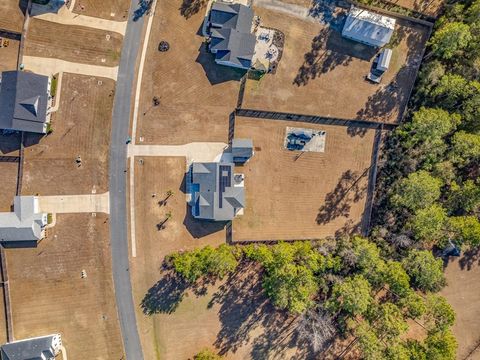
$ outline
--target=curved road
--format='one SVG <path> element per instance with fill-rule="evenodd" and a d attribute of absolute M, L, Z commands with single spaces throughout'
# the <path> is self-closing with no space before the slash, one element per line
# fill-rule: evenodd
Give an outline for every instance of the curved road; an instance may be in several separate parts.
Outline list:
<path fill-rule="evenodd" d="M 110 150 L 109 179 L 110 185 L 110 226 L 113 276 L 117 308 L 126 356 L 127 360 L 143 360 L 143 355 L 139 335 L 137 329 L 136 320 L 129 269 L 129 256 L 127 229 L 126 178 L 127 156 L 127 149 L 126 142 L 129 132 L 131 101 L 132 89 L 134 84 L 136 60 L 141 41 L 144 17 L 140 17 L 137 21 L 133 21 L 133 12 L 138 5 L 138 0 L 132 0 L 126 32 L 124 39 L 119 68 L 113 110 Z"/>

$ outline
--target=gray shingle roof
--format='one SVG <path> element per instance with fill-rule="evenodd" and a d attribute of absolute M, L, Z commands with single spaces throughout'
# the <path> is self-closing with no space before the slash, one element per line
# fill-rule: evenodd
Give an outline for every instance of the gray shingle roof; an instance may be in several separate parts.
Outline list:
<path fill-rule="evenodd" d="M 0 89 L 0 129 L 8 129 L 39 133 L 45 133 L 44 126 L 46 119 L 48 100 L 48 77 L 46 76 L 20 71 L 8 71 L 2 73 Z"/>
<path fill-rule="evenodd" d="M 16 196 L 14 200 L 14 212 L 7 212 L 0 213 L 0 241 L 39 241 L 42 237 L 42 230 L 47 221 L 45 213 L 39 213 L 36 205 L 38 200 L 33 196 Z"/>
<path fill-rule="evenodd" d="M 198 186 L 197 190 L 193 194 L 192 204 L 194 216 L 198 218 L 219 221 L 225 221 L 232 220 L 235 216 L 237 211 L 245 206 L 245 195 L 243 186 L 234 186 L 234 165 L 231 163 L 193 163 L 191 170 L 191 180 L 193 187 Z"/>
<path fill-rule="evenodd" d="M 211 50 L 216 53 L 216 60 L 229 61 L 242 66 L 250 67 L 252 58 L 254 54 L 256 39 L 254 35 L 249 33 L 243 33 L 239 32 L 234 29 L 212 29 L 211 40 Z"/>
<path fill-rule="evenodd" d="M 52 345 L 54 339 L 54 335 L 47 336 L 23 340 L 8 343 L 1 346 L 1 360 L 42 360 L 46 359 L 49 360 L 55 358 L 55 350 Z"/>
<path fill-rule="evenodd" d="M 249 33 L 251 32 L 254 14 L 252 8 L 239 4 L 230 4 L 219 1 L 213 3 L 210 14 L 210 21 L 213 27 L 219 27 L 224 29 L 229 28 L 235 29 L 240 32 Z"/>

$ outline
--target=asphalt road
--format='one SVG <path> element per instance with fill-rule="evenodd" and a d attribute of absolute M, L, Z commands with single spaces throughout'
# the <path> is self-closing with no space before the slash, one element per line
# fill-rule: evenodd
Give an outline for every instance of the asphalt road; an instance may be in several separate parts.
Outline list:
<path fill-rule="evenodd" d="M 127 360 L 143 360 L 143 355 L 136 320 L 129 269 L 129 254 L 127 230 L 126 176 L 127 158 L 127 146 L 126 141 L 129 135 L 131 100 L 132 90 L 134 86 L 135 69 L 136 61 L 140 46 L 144 20 L 145 16 L 133 21 L 133 12 L 138 6 L 138 0 L 132 0 L 130 10 L 128 23 L 124 39 L 119 68 L 113 109 L 112 128 L 111 134 L 109 175 L 110 187 L 110 228 L 113 276 L 117 308 L 119 317 L 125 352 Z"/>

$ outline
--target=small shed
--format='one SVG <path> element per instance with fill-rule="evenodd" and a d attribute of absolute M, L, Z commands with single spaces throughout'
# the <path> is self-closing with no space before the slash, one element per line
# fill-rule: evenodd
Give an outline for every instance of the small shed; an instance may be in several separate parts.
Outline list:
<path fill-rule="evenodd" d="M 367 45 L 377 47 L 382 47 L 389 43 L 394 31 L 396 20 L 392 18 L 378 14 L 359 8 L 352 6 L 342 31 L 342 36 Z"/>
<path fill-rule="evenodd" d="M 233 162 L 242 164 L 247 162 L 253 155 L 253 143 L 252 139 L 233 139 L 232 144 L 232 150 Z"/>

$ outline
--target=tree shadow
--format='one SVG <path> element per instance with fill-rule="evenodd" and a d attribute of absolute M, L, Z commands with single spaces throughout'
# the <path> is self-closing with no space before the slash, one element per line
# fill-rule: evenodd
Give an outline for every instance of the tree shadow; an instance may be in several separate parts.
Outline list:
<path fill-rule="evenodd" d="M 142 17 L 151 13 L 151 8 L 153 4 L 153 0 L 139 0 L 138 3 L 138 8 L 134 11 L 133 16 L 133 21 L 137 21 Z"/>
<path fill-rule="evenodd" d="M 21 137 L 20 133 L 16 132 L 4 135 L 0 135 L 0 155 L 6 155 L 10 153 L 15 152 L 20 149 L 21 145 Z"/>
<path fill-rule="evenodd" d="M 347 134 L 351 136 L 352 137 L 358 136 L 362 138 L 365 136 L 369 129 L 368 127 L 361 127 L 349 125 L 347 128 Z"/>
<path fill-rule="evenodd" d="M 215 62 L 215 55 L 207 51 L 207 47 L 203 42 L 199 49 L 199 53 L 195 61 L 200 64 L 203 68 L 208 79 L 211 85 L 214 85 L 230 81 L 240 81 L 247 71 L 246 70 L 220 65 Z"/>
<path fill-rule="evenodd" d="M 334 26 L 326 26 L 320 32 L 312 41 L 311 50 L 304 55 L 304 62 L 298 71 L 292 83 L 298 86 L 306 86 L 310 80 L 314 80 L 321 75 L 332 71 L 339 66 L 348 66 L 354 57 L 365 61 L 369 61 L 374 57 L 377 52 L 375 48 L 352 41 L 342 37 L 341 32 L 336 30 Z M 345 20 L 345 15 L 343 13 L 334 18 L 336 27 L 341 28 Z"/>
<path fill-rule="evenodd" d="M 62 6 L 65 6 L 65 2 L 62 0 L 50 0 L 50 1 L 43 2 L 45 1 L 40 1 L 37 3 L 33 2 L 32 5 L 30 12 L 30 16 L 35 17 L 33 16 L 38 16 L 43 14 L 50 13 L 57 14 Z"/>
<path fill-rule="evenodd" d="M 466 270 L 470 271 L 471 270 L 473 266 L 480 266 L 480 248 L 473 248 L 464 252 L 462 257 L 460 258 L 459 263 L 460 266 L 462 270 Z"/>
<path fill-rule="evenodd" d="M 174 312 L 182 300 L 185 292 L 189 285 L 186 281 L 171 271 L 169 271 L 154 285 L 149 290 L 142 300 L 141 305 L 142 310 L 145 315 L 151 315 L 159 313 L 167 313 L 169 314 Z"/>
<path fill-rule="evenodd" d="M 325 196 L 325 203 L 320 208 L 316 218 L 317 224 L 322 225 L 326 224 L 339 217 L 344 217 L 348 218 L 350 214 L 351 204 L 360 201 L 365 195 L 367 189 L 367 185 L 361 185 L 360 180 L 368 175 L 368 169 L 361 174 L 348 170 L 342 174 L 334 190 Z"/>
<path fill-rule="evenodd" d="M 196 14 L 203 8 L 205 7 L 208 1 L 206 0 L 183 0 L 183 1 L 179 10 L 180 10 L 180 14 L 187 19 Z"/>

